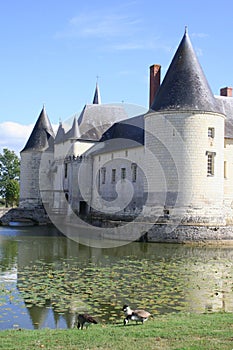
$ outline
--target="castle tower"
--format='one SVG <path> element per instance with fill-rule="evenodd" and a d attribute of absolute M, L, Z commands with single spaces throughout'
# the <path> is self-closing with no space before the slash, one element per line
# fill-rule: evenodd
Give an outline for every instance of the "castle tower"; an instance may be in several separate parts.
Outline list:
<path fill-rule="evenodd" d="M 43 158 L 43 167 L 49 169 L 53 158 L 54 136 L 54 132 L 48 117 L 44 105 L 35 125 L 29 138 L 24 148 L 20 153 L 21 158 L 20 179 L 20 207 L 28 209 L 42 207 L 40 178 L 41 166 L 41 161 Z"/>
<path fill-rule="evenodd" d="M 224 155 L 224 115 L 219 112 L 219 108 L 200 65 L 191 43 L 186 29 L 185 32 L 162 83 L 156 94 L 150 110 L 145 116 L 145 143 L 148 189 L 148 202 L 147 209 L 149 213 L 156 216 L 169 215 L 170 219 L 177 219 L 183 222 L 197 223 L 224 223 L 223 208 L 223 192 L 224 181 L 223 177 Z"/>

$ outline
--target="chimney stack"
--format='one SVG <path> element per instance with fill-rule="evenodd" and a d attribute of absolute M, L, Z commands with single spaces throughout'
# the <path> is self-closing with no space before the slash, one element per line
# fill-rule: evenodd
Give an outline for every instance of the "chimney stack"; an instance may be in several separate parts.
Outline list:
<path fill-rule="evenodd" d="M 161 67 L 161 65 L 155 64 L 151 66 L 150 67 L 150 89 L 149 106 L 150 108 L 154 100 L 156 94 L 160 86 Z"/>
<path fill-rule="evenodd" d="M 232 97 L 232 87 L 224 87 L 226 88 L 221 88 L 220 91 L 220 96 Z"/>

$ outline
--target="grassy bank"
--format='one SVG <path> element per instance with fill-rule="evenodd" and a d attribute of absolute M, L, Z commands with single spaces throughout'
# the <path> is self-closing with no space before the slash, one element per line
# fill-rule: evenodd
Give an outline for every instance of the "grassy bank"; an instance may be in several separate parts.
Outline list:
<path fill-rule="evenodd" d="M 115 325 L 91 325 L 88 329 L 80 330 L 76 329 L 68 330 L 51 330 L 47 329 L 37 330 L 12 330 L 0 332 L 0 349 L 9 350 L 32 350 L 37 349 L 60 350 L 75 350 L 79 349 L 86 350 L 113 350 L 158 349 L 169 350 L 173 349 L 202 350 L 206 349 L 213 350 L 229 350 L 233 349 L 233 314 L 229 313 L 218 313 L 214 314 L 190 314 L 186 315 L 182 314 L 177 315 L 173 314 L 166 316 L 158 316 L 148 321 L 143 325 L 137 325 L 132 322 L 124 327 L 122 322 Z"/>

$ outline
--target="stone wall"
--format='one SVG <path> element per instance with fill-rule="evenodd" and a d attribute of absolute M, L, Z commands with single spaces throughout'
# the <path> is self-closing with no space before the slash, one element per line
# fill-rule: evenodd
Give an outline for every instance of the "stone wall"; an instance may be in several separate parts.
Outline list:
<path fill-rule="evenodd" d="M 233 226 L 224 226 L 192 225 L 178 225 L 178 226 L 159 224 L 155 224 L 148 232 L 146 235 L 146 240 L 149 242 L 154 242 L 177 243 L 202 243 L 229 244 L 233 244 Z"/>
<path fill-rule="evenodd" d="M 170 215 L 177 215 L 175 209 L 185 208 L 187 216 L 187 221 L 200 222 L 208 222 L 208 217 L 210 223 L 225 223 L 223 207 L 224 189 L 224 179 L 223 175 L 224 159 L 224 116 L 216 113 L 192 112 L 178 112 L 150 113 L 145 116 L 145 149 L 146 155 L 147 177 L 149 184 L 148 192 L 149 200 L 152 208 L 160 207 L 168 209 Z M 214 155 L 214 173 L 211 177 L 207 172 L 207 155 L 209 152 Z M 209 137 L 208 132 L 209 127 L 214 129 L 214 137 Z"/>
<path fill-rule="evenodd" d="M 134 213 L 143 208 L 145 197 L 144 198 L 145 173 L 144 175 L 145 160 L 144 147 L 137 145 L 137 147 L 127 148 L 121 150 L 103 153 L 95 156 L 93 161 L 92 196 L 91 208 L 97 211 L 108 214 L 120 213 L 124 216 L 127 213 Z M 136 170 L 136 178 L 133 177 L 133 172 L 135 168 Z M 124 180 L 122 177 L 122 171 L 124 171 Z M 115 172 L 113 177 L 113 168 Z M 105 176 L 103 173 L 104 170 Z"/>
<path fill-rule="evenodd" d="M 33 210 L 26 209 L 16 208 L 13 208 L 5 210 L 0 210 L 0 225 L 8 225 L 12 222 L 19 222 L 24 223 L 22 222 L 28 223 L 31 221 L 32 224 L 42 225 L 46 224 L 50 224 L 50 220 L 46 212 L 43 208 L 31 209 Z"/>
<path fill-rule="evenodd" d="M 21 152 L 20 180 L 20 207 L 25 208 L 25 207 L 34 209 L 33 208 L 41 204 L 40 198 L 39 177 L 39 171 L 42 152 Z"/>

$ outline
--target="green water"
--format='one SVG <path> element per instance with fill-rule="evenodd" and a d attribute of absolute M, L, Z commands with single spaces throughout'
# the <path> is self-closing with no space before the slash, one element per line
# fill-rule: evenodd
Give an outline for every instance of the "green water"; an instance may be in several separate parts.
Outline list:
<path fill-rule="evenodd" d="M 107 322 L 115 323 L 122 322 L 123 318 L 122 305 L 127 304 L 134 308 L 138 307 L 148 309 L 155 317 L 159 314 L 184 311 L 193 312 L 233 311 L 233 247 L 205 246 L 191 246 L 175 244 L 133 243 L 113 248 L 95 248 L 82 245 L 59 234 L 55 229 L 44 227 L 10 228 L 0 227 L 0 260 L 1 264 L 0 283 L 0 329 L 23 328 L 69 328 L 74 326 L 77 314 L 81 312 L 89 312 L 102 323 Z"/>

